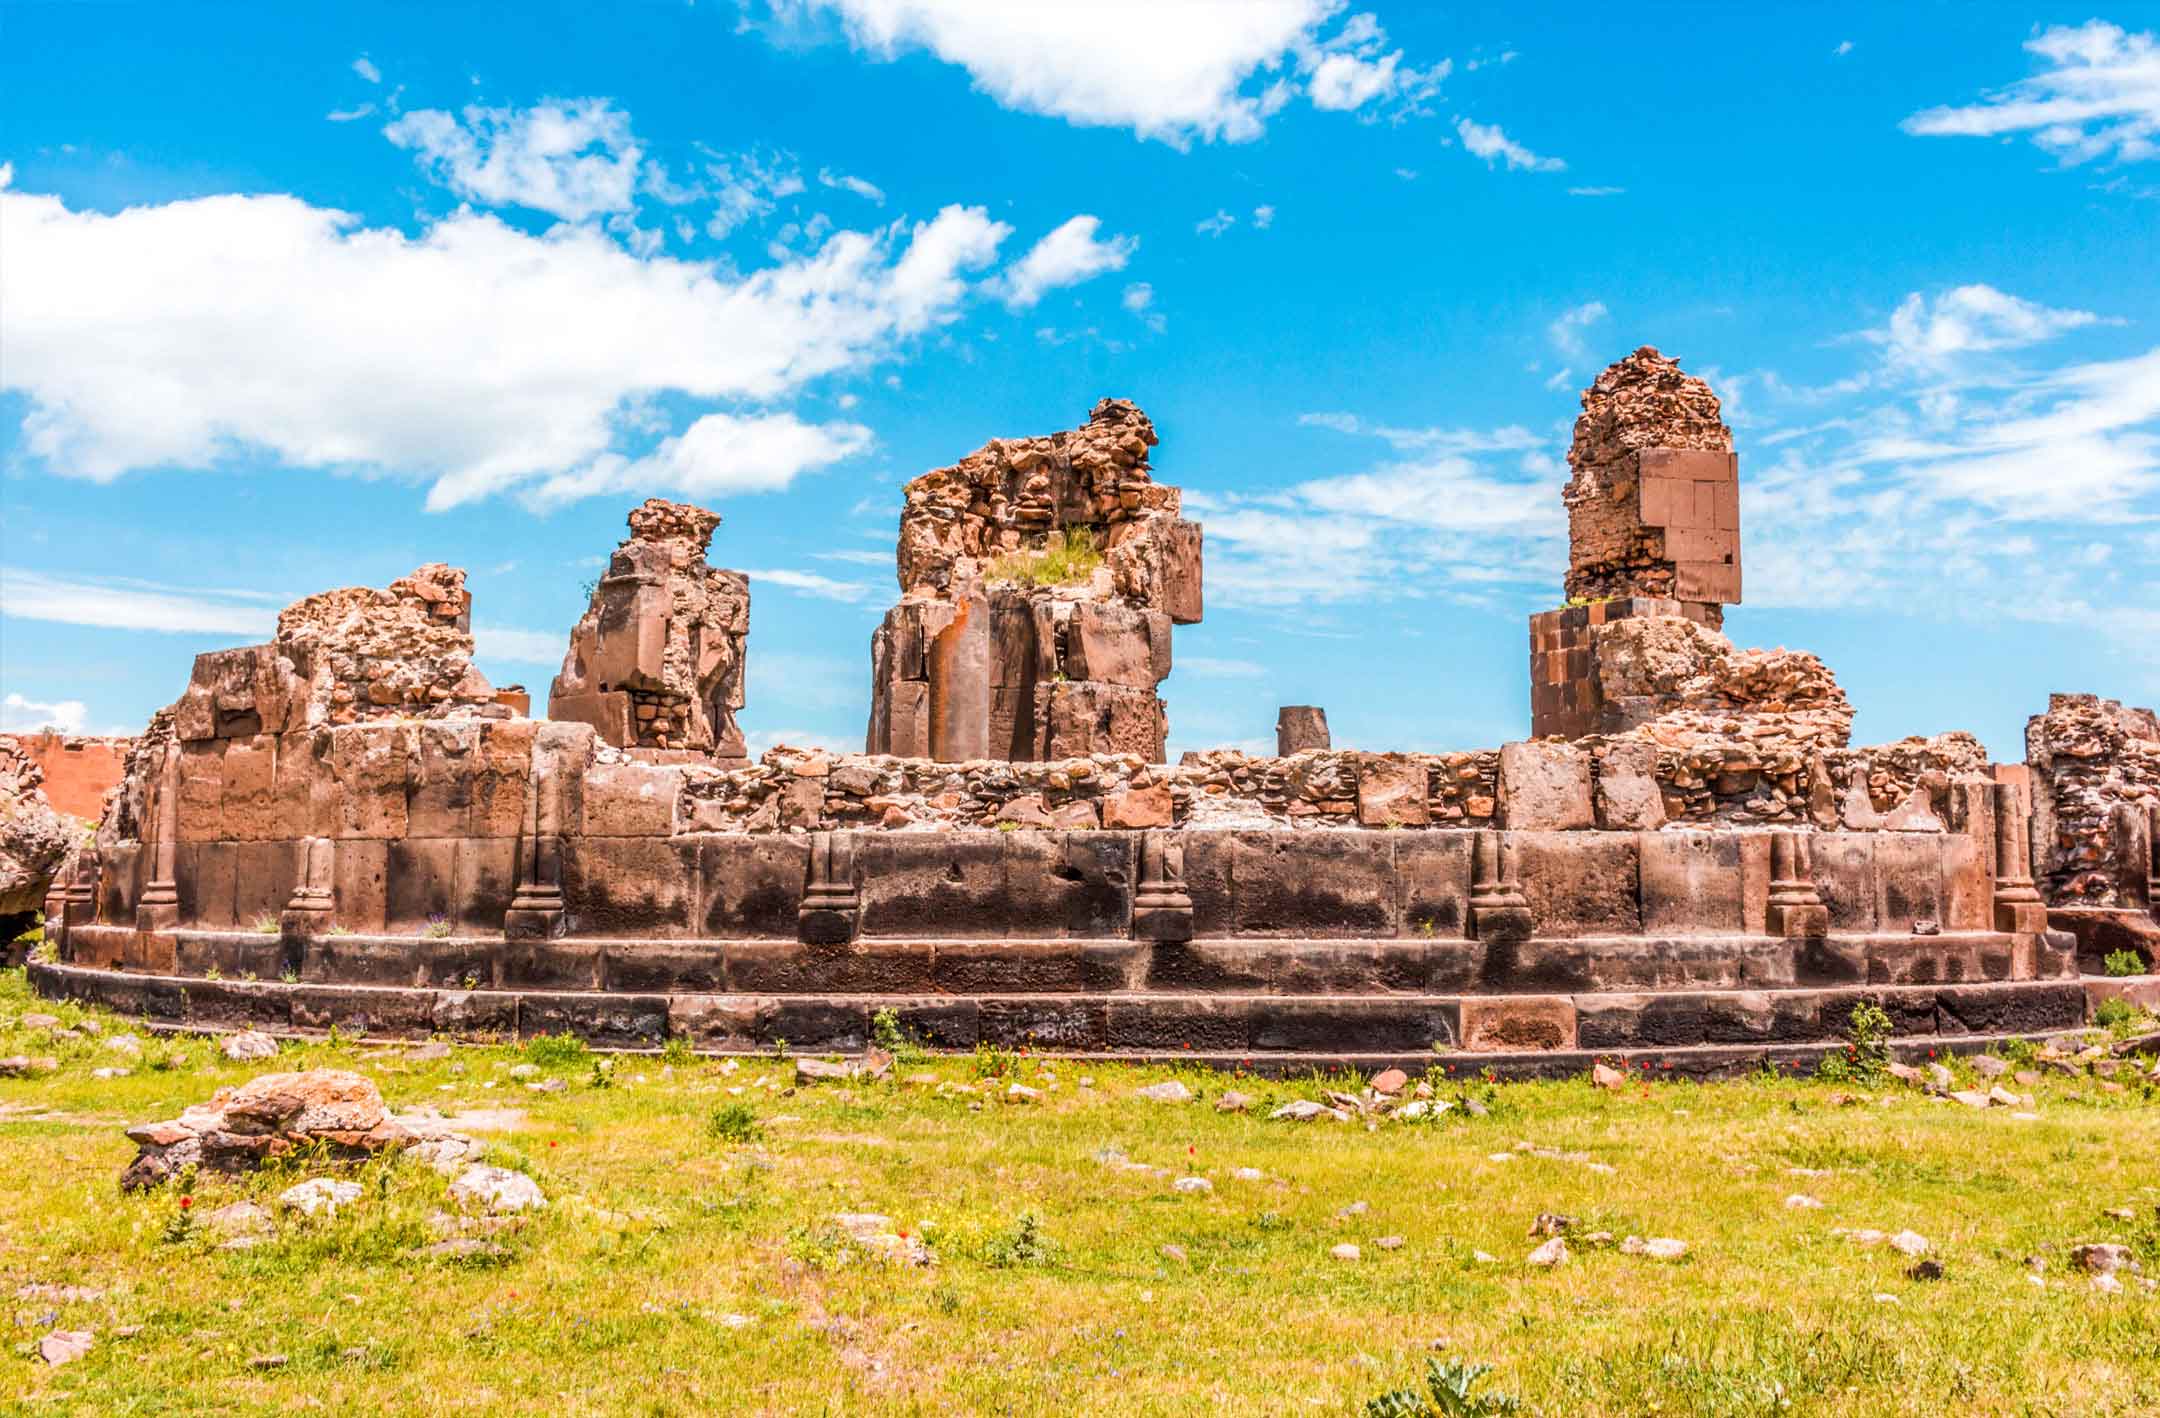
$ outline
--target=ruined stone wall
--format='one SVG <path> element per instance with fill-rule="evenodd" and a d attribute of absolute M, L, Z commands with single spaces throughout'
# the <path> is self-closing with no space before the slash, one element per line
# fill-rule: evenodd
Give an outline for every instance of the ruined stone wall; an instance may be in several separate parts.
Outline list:
<path fill-rule="evenodd" d="M 721 517 L 705 509 L 654 498 L 629 513 L 630 536 L 618 546 L 571 638 L 563 665 L 549 692 L 549 718 L 590 724 L 613 746 L 694 753 L 722 760 L 744 760 L 744 741 L 734 715 L 745 705 L 745 669 L 750 600 L 747 576 L 707 565 L 708 546 Z"/>
<path fill-rule="evenodd" d="M 1675 361 L 1646 346 L 1607 368 L 1584 393 L 1568 459 L 1573 474 L 1564 492 L 1570 523 L 1570 562 L 1565 588 L 1570 600 L 1643 596 L 1728 604 L 1741 600 L 1737 472 L 1730 429 L 1722 423 L 1720 402 L 1704 381 L 1681 371 Z"/>
<path fill-rule="evenodd" d="M 51 730 L 17 737 L 17 745 L 42 771 L 42 790 L 54 810 L 81 820 L 97 822 L 103 813 L 105 798 L 121 779 L 134 740 L 128 736 L 65 735 Z"/>
<path fill-rule="evenodd" d="M 2028 720 L 2027 759 L 2032 783 L 2034 874 L 2050 906 L 2140 909 L 2153 906 L 2151 881 L 2160 874 L 2152 841 L 2155 811 L 2160 811 L 2160 718 L 2150 709 L 2131 707 L 2090 694 L 2052 694 L 2047 712 Z"/>
<path fill-rule="evenodd" d="M 80 829 L 51 808 L 43 792 L 43 769 L 29 745 L 14 735 L 0 735 L 0 959 L 7 958 L 7 947 L 33 920 Z"/>
<path fill-rule="evenodd" d="M 1128 401 L 1105 399 L 1081 428 L 1044 437 L 994 440 L 953 466 L 922 475 L 907 486 L 896 556 L 903 596 L 873 636 L 869 751 L 955 762 L 983 758 L 1023 762 L 1102 752 L 1160 761 L 1167 732 L 1166 711 L 1154 688 L 1171 670 L 1171 626 L 1202 617 L 1201 529 L 1179 517 L 1179 490 L 1153 481 L 1147 458 L 1158 437 L 1146 415 Z"/>

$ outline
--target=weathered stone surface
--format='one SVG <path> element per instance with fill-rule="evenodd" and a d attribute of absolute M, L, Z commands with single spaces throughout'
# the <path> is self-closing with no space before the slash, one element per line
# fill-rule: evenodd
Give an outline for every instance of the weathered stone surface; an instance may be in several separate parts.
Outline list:
<path fill-rule="evenodd" d="M 549 691 L 549 718 L 589 723 L 614 747 L 689 751 L 722 759 L 742 760 L 746 752 L 734 714 L 745 705 L 744 675 L 750 601 L 747 576 L 710 567 L 705 557 L 720 516 L 700 507 L 653 498 L 629 513 L 630 536 L 617 547 L 572 635 L 564 662 Z"/>
<path fill-rule="evenodd" d="M 1100 752 L 1133 752 L 1159 762 L 1166 729 L 1154 686 L 1171 672 L 1170 626 L 1201 618 L 1201 529 L 1178 518 L 1178 490 L 1152 481 L 1146 458 L 1157 437 L 1147 417 L 1128 401 L 1103 400 L 1080 429 L 1041 438 L 993 441 L 951 467 L 925 474 L 908 484 L 896 556 L 903 597 L 873 635 L 869 751 L 960 761 L 978 758 L 1024 761 Z"/>
<path fill-rule="evenodd" d="M 1316 706 L 1283 706 L 1278 712 L 1277 735 L 1277 755 L 1283 757 L 1314 750 L 1328 750 L 1332 745 L 1324 708 Z"/>
<path fill-rule="evenodd" d="M 31 925 L 35 913 L 41 908 L 71 846 L 79 840 L 80 832 L 50 806 L 42 790 L 43 770 L 15 736 L 0 736 L 0 959 L 6 956 L 8 944 Z"/>
<path fill-rule="evenodd" d="M 2160 718 L 2150 709 L 2133 708 L 2089 694 L 2053 694 L 2047 712 L 2028 721 L 2026 747 L 2031 776 L 2033 872 L 2050 907 L 2152 908 L 2152 881 L 2160 875 L 2160 848 L 2153 843 L 2152 809 L 2160 803 Z"/>
<path fill-rule="evenodd" d="M 1572 745 L 1533 741 L 1504 745 L 1500 753 L 1500 801 L 1503 820 L 1510 829 L 1550 831 L 1587 829 L 1594 825 L 1590 754 Z"/>

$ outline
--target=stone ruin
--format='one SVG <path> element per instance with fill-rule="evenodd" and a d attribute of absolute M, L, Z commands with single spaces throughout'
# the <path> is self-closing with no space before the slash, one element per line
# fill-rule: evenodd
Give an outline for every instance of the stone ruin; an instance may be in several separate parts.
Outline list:
<path fill-rule="evenodd" d="M 618 748 L 673 753 L 716 762 L 747 763 L 744 741 L 735 716 L 745 705 L 744 672 L 750 601 L 747 576 L 707 565 L 707 547 L 722 518 L 702 508 L 650 498 L 628 516 L 631 535 L 618 546 L 591 595 L 591 604 L 572 632 L 569 650 L 548 694 L 549 719 L 591 724 L 604 742 Z"/>
<path fill-rule="evenodd" d="M 1857 1005 L 1882 1007 L 1904 1054 L 2077 1025 L 2114 981 L 2084 977 L 2109 941 L 2153 954 L 2160 735 L 2150 712 L 2062 696 L 2034 723 L 2027 764 L 1992 764 L 1969 734 L 1851 747 L 1851 705 L 1820 660 L 1792 651 L 1735 650 L 1720 629 L 1740 590 L 1735 458 L 1712 391 L 1651 350 L 1616 364 L 1585 396 L 1571 483 L 1570 605 L 1532 619 L 1533 738 L 1439 755 L 1335 749 L 1311 705 L 1282 709 L 1275 757 L 1216 749 L 1161 763 L 1170 626 L 1200 618 L 1200 533 L 1147 468 L 1155 431 L 1134 405 L 1106 400 L 1079 431 L 998 443 L 910 484 L 898 552 L 903 597 L 875 635 L 870 754 L 775 749 L 746 763 L 738 726 L 748 606 L 743 578 L 705 565 L 713 513 L 647 502 L 577 625 L 544 722 L 474 671 L 462 575 L 435 565 L 382 590 L 331 591 L 288 609 L 271 644 L 199 656 L 188 690 L 135 741 L 94 843 L 60 871 L 45 901 L 51 956 L 32 963 L 34 985 L 170 1025 L 388 1037 L 579 1033 L 606 1047 L 857 1050 L 885 1010 L 932 1048 L 1008 1047 L 1287 1068 L 1412 1066 L 1443 1046 L 1464 1066 L 1504 1073 L 1574 1073 L 1603 1058 L 1707 1075 L 1810 1060 L 1836 1048 Z"/>
<path fill-rule="evenodd" d="M 1128 400 L 1104 399 L 1081 428 L 1044 437 L 994 440 L 952 466 L 927 473 L 907 484 L 897 551 L 902 598 L 875 632 L 867 752 L 948 762 L 975 760 L 1042 761 L 1109 752 L 1161 763 L 1167 732 L 1166 711 L 1154 688 L 1171 672 L 1171 627 L 1202 619 L 1201 527 L 1179 517 L 1179 489 L 1152 481 L 1148 450 L 1159 441 L 1150 419 Z"/>

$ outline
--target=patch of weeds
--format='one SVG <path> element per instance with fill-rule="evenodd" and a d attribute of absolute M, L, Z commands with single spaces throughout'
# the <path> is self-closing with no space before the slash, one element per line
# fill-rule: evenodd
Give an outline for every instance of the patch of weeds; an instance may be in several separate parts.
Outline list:
<path fill-rule="evenodd" d="M 1818 1065 L 1817 1076 L 1824 1081 L 1875 1086 L 1887 1078 L 1890 1059 L 1889 1041 L 1892 1023 L 1887 1013 L 1875 1004 L 1864 1002 L 1855 1006 L 1849 1017 L 1846 1029 L 1847 1046 L 1844 1052 L 1827 1054 Z"/>
<path fill-rule="evenodd" d="M 872 1017 L 872 1042 L 879 1048 L 892 1055 L 896 1063 L 906 1066 L 921 1062 L 926 1052 L 920 1043 L 901 1022 L 896 1010 L 889 1006 L 875 1011 Z"/>
<path fill-rule="evenodd" d="M 612 1071 L 613 1060 L 595 1057 L 592 1061 L 591 1073 L 587 1081 L 587 1086 L 596 1089 L 607 1089 L 613 1087 Z"/>
<path fill-rule="evenodd" d="M 763 1126 L 749 1104 L 739 1101 L 731 1101 L 713 1108 L 706 1121 L 706 1133 L 714 1139 L 732 1146 L 755 1141 L 763 1135 Z"/>
<path fill-rule="evenodd" d="M 687 1038 L 680 1035 L 672 1035 L 664 1042 L 661 1052 L 661 1059 L 664 1064 L 674 1067 L 686 1067 L 695 1062 L 696 1055 Z"/>
<path fill-rule="evenodd" d="M 972 1062 L 973 1076 L 977 1079 L 1000 1077 L 1017 1073 L 1018 1065 L 1017 1056 L 1010 1051 L 985 1043 L 977 1043 Z"/>
<path fill-rule="evenodd" d="M 2103 970 L 2107 976 L 2120 978 L 2144 974 L 2145 966 L 2143 959 L 2137 952 L 2127 949 L 2121 949 L 2109 953 L 2103 960 Z"/>
<path fill-rule="evenodd" d="M 1258 1213 L 1251 1217 L 1248 1224 L 1257 1230 L 1264 1232 L 1286 1231 L 1291 1228 L 1292 1223 L 1288 1218 L 1277 1212 L 1271 1210 Z"/>
<path fill-rule="evenodd" d="M 287 985 L 297 984 L 300 978 L 297 970 L 288 967 L 281 970 L 279 976 L 280 982 Z"/>
<path fill-rule="evenodd" d="M 252 922 L 252 929 L 255 934 L 274 935 L 279 933 L 280 927 L 279 916 L 275 913 L 265 911 L 257 915 Z"/>
<path fill-rule="evenodd" d="M 584 1065 L 591 1058 L 591 1051 L 585 1040 L 574 1034 L 565 1033 L 558 1035 L 539 1034 L 527 1041 L 523 1049 L 527 1060 L 542 1067 L 574 1067 Z"/>
<path fill-rule="evenodd" d="M 1033 1211 L 1023 1211 L 1007 1228 L 980 1241 L 975 1248 L 977 1257 L 983 1264 L 1000 1269 L 1050 1265 L 1056 1261 L 1058 1246 L 1042 1229 L 1040 1218 Z"/>
<path fill-rule="evenodd" d="M 354 931 L 350 926 L 334 923 L 326 928 L 325 934 L 335 937 L 348 937 L 353 935 Z"/>
<path fill-rule="evenodd" d="M 1521 1409 L 1518 1397 L 1495 1390 L 1473 1392 L 1491 1371 L 1490 1366 L 1454 1359 L 1447 1360 L 1427 1359 L 1424 1393 L 1409 1387 L 1389 1391 L 1366 1401 L 1366 1418 L 1481 1418 L 1485 1415 L 1511 1414 Z"/>
<path fill-rule="evenodd" d="M 453 924 L 448 918 L 440 913 L 430 913 L 421 933 L 425 938 L 440 939 L 447 938 L 453 934 Z"/>
<path fill-rule="evenodd" d="M 2095 1025 L 2119 1034 L 2127 1034 L 2140 1017 L 2140 1010 L 2122 997 L 2112 997 L 2102 1001 L 2096 1008 L 2093 1016 Z"/>
<path fill-rule="evenodd" d="M 2014 1069 L 2022 1070 L 2036 1067 L 2039 1060 L 2039 1048 L 2033 1041 L 2021 1037 L 2002 1040 L 1993 1051 Z"/>
<path fill-rule="evenodd" d="M 850 1242 L 835 1224 L 825 1223 L 816 1225 L 797 1225 L 790 1228 L 783 1241 L 783 1249 L 788 1257 L 815 1271 L 834 1270 L 846 1265 L 850 1257 Z"/>
<path fill-rule="evenodd" d="M 1090 529 L 1076 526 L 1050 535 L 1041 547 L 1021 549 L 996 557 L 984 571 L 985 583 L 1012 582 L 1031 587 L 1070 585 L 1086 582 L 1103 563 L 1103 556 Z"/>

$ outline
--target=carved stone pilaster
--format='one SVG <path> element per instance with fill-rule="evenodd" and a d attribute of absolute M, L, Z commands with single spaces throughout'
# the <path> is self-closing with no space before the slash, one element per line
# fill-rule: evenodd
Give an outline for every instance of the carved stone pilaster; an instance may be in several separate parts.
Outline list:
<path fill-rule="evenodd" d="M 326 837 L 309 837 L 303 840 L 302 870 L 294 892 L 280 915 L 281 934 L 288 938 L 310 938 L 326 931 L 333 922 L 335 904 L 334 841 Z"/>
<path fill-rule="evenodd" d="M 1519 942 L 1529 940 L 1533 933 L 1532 916 L 1520 886 L 1515 847 L 1503 831 L 1484 828 L 1475 834 L 1473 853 L 1473 878 L 1469 904 L 1470 935 L 1479 940 L 1490 942 Z"/>
<path fill-rule="evenodd" d="M 1140 875 L 1133 902 L 1132 929 L 1133 938 L 1163 942 L 1182 942 L 1191 940 L 1194 934 L 1193 901 L 1186 887 L 1183 871 L 1183 841 L 1172 832 L 1150 831 L 1143 833 Z"/>
<path fill-rule="evenodd" d="M 1812 834 L 1779 830 L 1771 836 L 1771 880 L 1767 911 L 1767 926 L 1771 935 L 1792 939 L 1819 939 L 1828 934 L 1829 914 L 1814 881 L 1812 862 Z"/>
<path fill-rule="evenodd" d="M 528 777 L 524 829 L 520 837 L 517 886 L 503 923 L 506 940 L 549 939 L 565 934 L 566 916 L 561 881 L 564 817 L 562 764 L 536 744 Z"/>
<path fill-rule="evenodd" d="M 810 855 L 805 890 L 798 913 L 798 936 L 802 942 L 815 945 L 840 945 L 853 943 L 859 930 L 860 899 L 856 884 L 856 842 L 853 833 L 820 831 L 810 834 Z"/>
<path fill-rule="evenodd" d="M 1993 788 L 1996 832 L 1996 868 L 1993 898 L 1994 923 L 1996 931 L 2034 935 L 2047 929 L 2047 910 L 2031 876 L 2028 809 L 2023 789 L 2015 783 L 1997 782 Z"/>
<path fill-rule="evenodd" d="M 180 905 L 176 877 L 177 810 L 180 749 L 177 743 L 169 746 L 155 789 L 154 839 L 150 849 L 152 867 L 149 879 L 138 897 L 135 927 L 139 934 L 170 932 L 178 926 Z"/>
<path fill-rule="evenodd" d="M 2148 806 L 2148 837 L 2149 851 L 2148 876 L 2148 901 L 2151 912 L 2156 919 L 2160 919 L 2160 801 Z"/>

